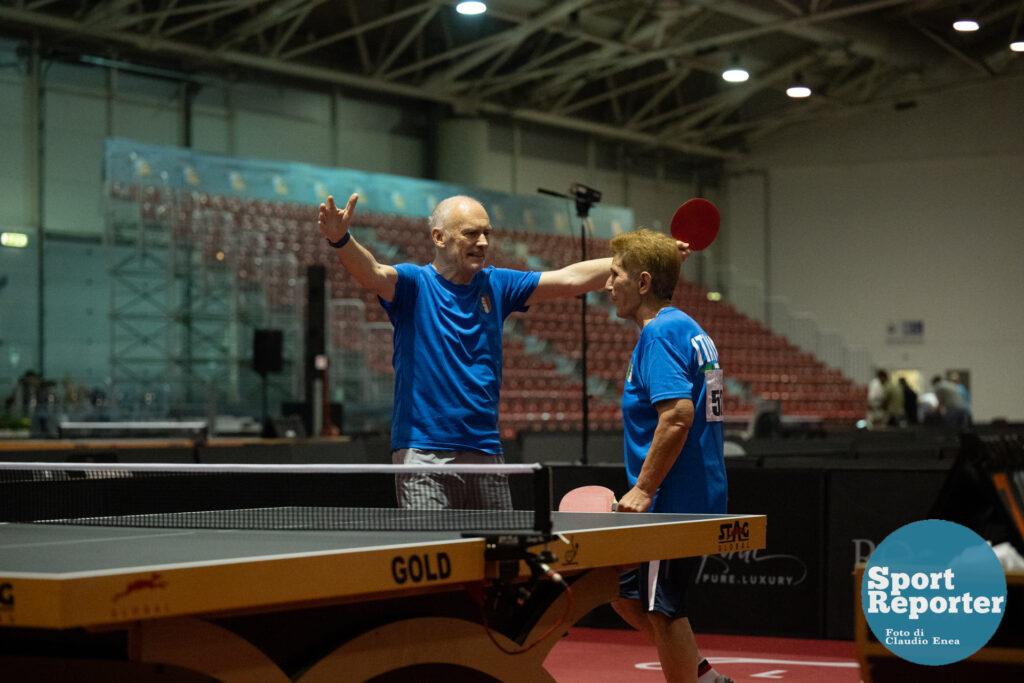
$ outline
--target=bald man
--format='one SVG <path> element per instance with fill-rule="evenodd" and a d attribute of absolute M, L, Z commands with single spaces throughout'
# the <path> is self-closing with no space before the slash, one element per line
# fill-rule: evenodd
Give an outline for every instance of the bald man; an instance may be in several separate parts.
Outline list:
<path fill-rule="evenodd" d="M 359 195 L 352 194 L 343 210 L 337 207 L 332 196 L 319 206 L 319 230 L 335 249 L 340 264 L 366 289 L 377 294 L 394 327 L 394 366 L 396 375 L 391 439 L 392 459 L 397 464 L 498 464 L 504 462 L 498 428 L 499 392 L 502 380 L 502 332 L 504 320 L 513 312 L 526 310 L 533 304 L 601 289 L 610 272 L 611 258 L 587 260 L 550 272 L 521 271 L 485 266 L 493 231 L 486 208 L 469 196 L 454 196 L 440 201 L 427 222 L 434 251 L 432 263 L 422 266 L 412 264 L 382 265 L 349 232 Z M 422 509 L 512 509 L 506 475 L 467 478 L 444 475 L 402 475 L 396 478 L 397 498 L 402 507 Z M 682 259 L 689 253 L 684 244 L 678 243 Z"/>

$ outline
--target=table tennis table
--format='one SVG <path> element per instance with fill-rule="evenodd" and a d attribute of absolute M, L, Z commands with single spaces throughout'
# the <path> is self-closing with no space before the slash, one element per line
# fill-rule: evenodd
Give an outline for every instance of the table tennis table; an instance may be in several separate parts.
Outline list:
<path fill-rule="evenodd" d="M 16 680 L 215 680 L 229 682 L 451 680 L 552 681 L 542 664 L 546 655 L 577 619 L 617 596 L 620 568 L 644 561 L 711 554 L 748 552 L 766 547 L 766 517 L 758 515 L 699 515 L 554 512 L 552 536 L 416 531 L 268 531 L 107 527 L 11 523 L 0 524 L 0 670 Z M 571 588 L 540 576 L 533 558 L 547 551 L 544 563 Z"/>

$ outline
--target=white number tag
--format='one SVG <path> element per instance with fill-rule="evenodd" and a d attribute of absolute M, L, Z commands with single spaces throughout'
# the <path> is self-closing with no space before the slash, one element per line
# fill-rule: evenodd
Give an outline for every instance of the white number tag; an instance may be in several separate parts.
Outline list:
<path fill-rule="evenodd" d="M 705 371 L 706 381 L 706 422 L 721 422 L 724 418 L 723 395 L 723 371 L 720 369 L 714 369 Z"/>

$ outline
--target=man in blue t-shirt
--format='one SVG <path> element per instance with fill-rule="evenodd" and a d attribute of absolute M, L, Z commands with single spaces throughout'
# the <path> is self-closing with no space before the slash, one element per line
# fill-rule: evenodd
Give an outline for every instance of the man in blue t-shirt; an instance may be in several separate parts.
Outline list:
<path fill-rule="evenodd" d="M 587 260 L 551 272 L 526 272 L 484 266 L 493 231 L 488 215 L 481 203 L 464 195 L 441 200 L 429 218 L 430 237 L 435 250 L 433 262 L 427 265 L 383 265 L 348 232 L 359 195 L 352 194 L 343 210 L 338 208 L 331 196 L 319 209 L 319 231 L 337 250 L 338 261 L 363 287 L 377 294 L 395 329 L 393 363 L 396 374 L 391 445 L 393 462 L 409 464 L 498 464 L 503 462 L 498 427 L 499 392 L 502 379 L 502 331 L 505 318 L 534 304 L 600 289 L 608 276 L 611 258 Z M 510 509 L 511 500 L 505 476 L 485 476 L 467 480 L 451 475 L 402 475 L 396 480 L 399 505 L 412 508 Z"/>
<path fill-rule="evenodd" d="M 723 379 L 717 351 L 711 339 L 693 319 L 669 303 L 680 275 L 675 243 L 669 236 L 644 229 L 615 237 L 610 244 L 613 259 L 606 287 L 619 317 L 636 323 L 641 333 L 627 367 L 622 404 L 626 472 L 631 488 L 618 503 L 617 510 L 626 512 L 719 513 L 727 512 L 727 489 L 723 442 Z M 686 595 L 696 573 L 699 557 L 649 562 L 622 574 L 619 599 L 612 604 L 620 616 L 655 642 L 667 681 L 728 682 L 701 657 L 687 616 Z"/>

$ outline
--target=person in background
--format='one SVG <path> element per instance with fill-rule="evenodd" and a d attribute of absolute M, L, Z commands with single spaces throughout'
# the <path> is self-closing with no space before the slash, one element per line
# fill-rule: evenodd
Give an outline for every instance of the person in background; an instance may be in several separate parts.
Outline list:
<path fill-rule="evenodd" d="M 631 488 L 617 504 L 620 512 L 723 513 L 727 512 L 727 486 L 723 441 L 723 377 L 717 351 L 711 337 L 688 315 L 670 303 L 680 272 L 675 242 L 667 235 L 640 229 L 611 239 L 611 273 L 605 287 L 619 317 L 634 322 L 641 331 L 627 368 L 622 403 L 626 471 Z M 621 575 L 619 599 L 612 603 L 616 613 L 654 642 L 667 681 L 726 683 L 731 680 L 715 671 L 701 655 L 687 614 L 687 594 L 694 581 L 700 557 L 647 562 Z"/>
<path fill-rule="evenodd" d="M 884 388 L 885 396 L 886 426 L 893 427 L 899 427 L 905 425 L 905 419 L 903 399 L 903 394 L 897 383 L 888 378 Z"/>
<path fill-rule="evenodd" d="M 956 385 L 957 389 L 961 396 L 965 409 L 969 414 L 972 412 L 971 403 L 971 397 L 960 373 L 956 371 L 951 371 L 949 374 L 949 380 Z"/>
<path fill-rule="evenodd" d="M 898 379 L 902 394 L 904 418 L 907 425 L 916 425 L 918 422 L 918 395 L 903 376 Z"/>
<path fill-rule="evenodd" d="M 923 425 L 929 427 L 939 427 L 943 426 L 943 421 L 939 409 L 938 399 L 934 391 L 927 391 L 920 394 L 918 402 L 918 422 Z"/>
<path fill-rule="evenodd" d="M 941 416 L 943 425 L 951 429 L 961 430 L 970 428 L 972 422 L 970 413 L 967 409 L 961 393 L 955 384 L 949 380 L 943 378 L 939 375 L 934 375 L 931 382 L 938 404 L 938 411 Z"/>
<path fill-rule="evenodd" d="M 867 423 L 868 429 L 880 429 L 886 427 L 889 423 L 890 416 L 889 407 L 890 396 L 889 385 L 889 374 L 883 369 L 877 369 L 875 377 L 869 382 L 867 400 Z"/>

